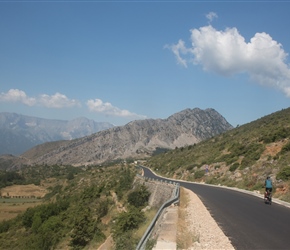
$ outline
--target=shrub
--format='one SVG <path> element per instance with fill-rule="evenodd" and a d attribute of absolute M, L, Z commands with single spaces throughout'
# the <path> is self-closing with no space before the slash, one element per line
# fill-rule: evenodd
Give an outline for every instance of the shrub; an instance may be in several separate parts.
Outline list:
<path fill-rule="evenodd" d="M 125 232 L 138 228 L 139 224 L 144 221 L 145 217 L 144 213 L 138 209 L 134 207 L 130 207 L 129 211 L 120 213 L 116 218 L 116 222 L 113 227 L 113 237 L 116 238 L 121 235 Z"/>
<path fill-rule="evenodd" d="M 240 166 L 239 163 L 234 163 L 234 164 L 230 166 L 229 171 L 233 172 Z"/>
<path fill-rule="evenodd" d="M 96 221 L 93 219 L 92 214 L 90 208 L 86 207 L 80 207 L 79 210 L 78 215 L 75 219 L 74 225 L 73 227 L 73 231 L 71 235 L 71 240 L 70 244 L 73 248 L 74 249 L 83 249 L 94 237 L 97 239 L 103 239 L 104 235 L 98 227 Z"/>
<path fill-rule="evenodd" d="M 123 196 L 123 192 L 131 189 L 133 181 L 135 176 L 134 173 L 131 172 L 130 169 L 125 169 L 123 170 L 122 170 L 119 181 L 119 183 L 116 188 L 115 191 L 118 197 L 118 199 L 121 199 Z"/>
<path fill-rule="evenodd" d="M 280 179 L 286 181 L 290 179 L 290 166 L 286 166 L 288 167 L 285 167 L 277 174 L 276 179 L 278 180 Z"/>
<path fill-rule="evenodd" d="M 122 250 L 135 250 L 138 242 L 134 238 L 131 231 L 127 231 L 129 232 L 125 232 L 116 239 L 115 240 L 115 249 Z"/>
<path fill-rule="evenodd" d="M 283 146 L 281 150 L 281 153 L 285 153 L 290 151 L 290 142 L 289 142 Z"/>
<path fill-rule="evenodd" d="M 194 178 L 196 179 L 200 179 L 201 178 L 205 175 L 205 171 L 203 170 L 198 170 L 200 171 L 196 171 L 194 174 Z"/>
<path fill-rule="evenodd" d="M 150 196 L 150 192 L 147 189 L 145 185 L 142 185 L 136 188 L 138 189 L 132 192 L 128 195 L 128 202 L 132 205 L 138 208 L 140 207 L 144 207 L 147 203 Z"/>
<path fill-rule="evenodd" d="M 104 199 L 106 200 L 102 200 L 98 202 L 96 209 L 98 217 L 101 218 L 106 215 L 107 215 L 107 214 L 109 210 L 109 203 L 110 203 L 108 199 Z"/>
<path fill-rule="evenodd" d="M 7 221 L 5 220 L 1 222 L 0 225 L 0 233 L 7 232 L 9 230 L 10 226 L 10 221 Z"/>

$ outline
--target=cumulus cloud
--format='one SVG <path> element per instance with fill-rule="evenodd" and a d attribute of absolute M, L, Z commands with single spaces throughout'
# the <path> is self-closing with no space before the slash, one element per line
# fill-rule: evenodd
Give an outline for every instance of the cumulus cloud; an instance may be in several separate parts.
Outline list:
<path fill-rule="evenodd" d="M 0 101 L 3 102 L 11 102 L 18 103 L 16 102 L 22 103 L 29 106 L 36 106 L 34 105 L 43 106 L 49 108 L 65 108 L 69 107 L 80 106 L 80 103 L 76 100 L 67 98 L 65 95 L 58 93 L 55 94 L 50 96 L 46 94 L 43 94 L 38 97 L 28 97 L 24 91 L 17 89 L 11 89 L 6 93 L 1 93 L 0 96 Z"/>
<path fill-rule="evenodd" d="M 80 106 L 80 104 L 78 100 L 72 99 L 67 98 L 65 95 L 58 93 L 55 94 L 50 96 L 45 94 L 42 94 L 39 99 L 39 103 L 46 107 L 51 108 L 62 108 L 69 107 Z"/>
<path fill-rule="evenodd" d="M 188 49 L 182 40 L 177 41 L 179 43 L 166 47 L 170 48 L 176 57 L 178 63 L 185 67 L 190 61 L 195 65 L 201 65 L 204 70 L 217 73 L 221 75 L 228 76 L 240 73 L 247 73 L 252 80 L 260 84 L 276 88 L 285 93 L 286 97 L 290 97 L 290 68 L 286 61 L 288 55 L 283 49 L 282 45 L 276 41 L 267 33 L 257 33 L 251 38 L 249 42 L 246 42 L 244 37 L 240 34 L 236 28 L 227 28 L 224 30 L 217 30 L 210 25 L 199 28 L 190 30 L 191 36 L 190 35 L 191 45 Z"/>
<path fill-rule="evenodd" d="M 111 103 L 107 102 L 103 102 L 102 100 L 98 99 L 92 100 L 92 99 L 87 101 L 87 105 L 90 111 L 94 112 L 101 113 L 108 115 L 123 117 L 134 117 L 140 119 L 145 119 L 146 117 L 146 116 L 133 113 L 127 110 L 122 110 L 117 107 L 113 106 Z"/>
<path fill-rule="evenodd" d="M 19 102 L 29 106 L 31 106 L 35 105 L 37 101 L 36 100 L 35 98 L 28 97 L 25 92 L 17 89 L 10 89 L 7 93 L 3 93 L 3 91 L 0 95 L 0 101 L 3 102 L 11 102 L 15 103 Z"/>

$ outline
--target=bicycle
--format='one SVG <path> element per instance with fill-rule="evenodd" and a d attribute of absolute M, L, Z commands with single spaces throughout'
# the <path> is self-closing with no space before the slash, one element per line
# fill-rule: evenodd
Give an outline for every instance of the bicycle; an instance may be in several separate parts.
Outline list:
<path fill-rule="evenodd" d="M 272 201 L 272 192 L 271 194 L 270 190 L 266 190 L 268 191 L 265 191 L 264 200 L 265 204 L 267 204 L 271 205 Z"/>

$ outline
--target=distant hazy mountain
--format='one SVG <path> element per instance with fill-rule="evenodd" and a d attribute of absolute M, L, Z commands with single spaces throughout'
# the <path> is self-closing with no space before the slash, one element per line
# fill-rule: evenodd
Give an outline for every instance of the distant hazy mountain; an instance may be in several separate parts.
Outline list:
<path fill-rule="evenodd" d="M 11 154 L 18 155 L 39 144 L 47 142 L 63 140 L 69 140 L 82 137 L 113 127 L 112 123 L 98 122 L 84 118 L 78 118 L 70 121 L 60 120 L 45 119 L 12 113 L 2 112 L 4 113 L 0 113 L 0 154 Z"/>
<path fill-rule="evenodd" d="M 124 126 L 115 127 L 81 138 L 70 141 L 50 143 L 40 145 L 24 153 L 22 157 L 29 160 L 28 164 L 59 164 L 80 166 L 78 165 L 96 164 L 119 159 L 148 157 L 159 148 L 168 149 L 190 145 L 212 137 L 233 128 L 218 112 L 213 109 L 202 110 L 197 108 L 195 109 L 187 109 L 173 115 L 166 119 L 152 119 L 133 121 Z"/>

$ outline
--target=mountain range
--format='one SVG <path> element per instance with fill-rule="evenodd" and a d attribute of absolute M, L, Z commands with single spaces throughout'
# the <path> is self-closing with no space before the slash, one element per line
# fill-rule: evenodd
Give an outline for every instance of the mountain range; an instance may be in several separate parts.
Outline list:
<path fill-rule="evenodd" d="M 96 122 L 83 117 L 72 120 L 71 121 L 46 119 L 22 115 L 14 113 L 2 112 L 4 113 L 0 113 L 0 154 L 8 154 L 19 155 L 37 145 L 47 142 L 63 140 L 70 140 L 82 137 L 113 127 L 112 124 L 104 122 Z"/>
<path fill-rule="evenodd" d="M 133 121 L 123 126 L 113 127 L 87 136 L 72 140 L 66 141 L 48 142 L 37 146 L 29 150 L 20 156 L 25 163 L 31 165 L 41 165 L 43 164 L 52 165 L 56 164 L 61 165 L 70 165 L 77 166 L 98 164 L 123 159 L 142 159 L 150 156 L 160 149 L 172 149 L 194 144 L 231 129 L 232 127 L 223 116 L 213 109 L 202 110 L 198 108 L 193 109 L 187 109 L 172 115 L 166 119 L 150 119 Z"/>

